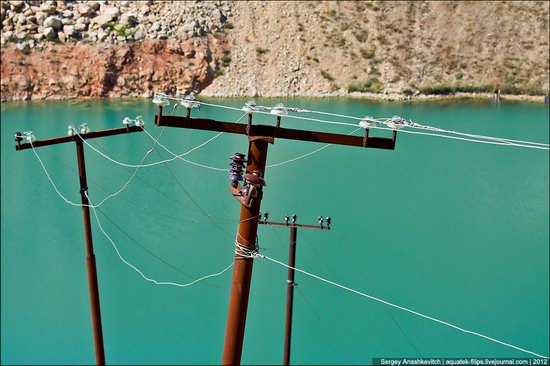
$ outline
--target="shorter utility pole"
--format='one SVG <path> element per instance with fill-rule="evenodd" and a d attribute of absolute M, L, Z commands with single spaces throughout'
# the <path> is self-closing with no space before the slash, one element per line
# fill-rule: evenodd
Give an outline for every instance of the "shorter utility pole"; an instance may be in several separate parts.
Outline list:
<path fill-rule="evenodd" d="M 269 215 L 267 212 L 263 214 L 263 220 L 259 216 L 259 224 L 278 226 L 287 226 L 290 230 L 289 255 L 288 271 L 287 288 L 286 317 L 285 324 L 284 354 L 283 355 L 283 365 L 290 365 L 290 359 L 291 342 L 292 326 L 293 308 L 294 286 L 298 285 L 294 281 L 295 275 L 295 260 L 296 252 L 297 230 L 299 228 L 304 228 L 324 230 L 330 230 L 331 218 L 326 216 L 326 225 L 324 225 L 325 219 L 321 216 L 318 217 L 319 225 L 312 225 L 296 224 L 297 217 L 294 213 L 291 217 L 285 214 L 285 223 L 268 221 Z"/>
<path fill-rule="evenodd" d="M 86 123 L 78 127 L 80 135 L 78 137 L 75 126 L 69 126 L 69 136 L 60 137 L 44 140 L 35 140 L 32 132 L 24 133 L 18 132 L 15 134 L 16 148 L 17 151 L 70 142 L 75 142 L 76 146 L 81 198 L 85 241 L 86 247 L 86 259 L 91 313 L 95 355 L 97 365 L 105 365 L 105 357 L 101 318 L 97 273 L 95 257 L 93 246 L 90 215 L 89 208 L 89 201 L 87 195 L 88 190 L 84 155 L 83 140 L 95 138 L 143 131 L 142 126 L 131 126 L 127 125 L 126 127 L 90 132 L 86 125 Z M 26 139 L 30 142 L 20 143 Z"/>
<path fill-rule="evenodd" d="M 170 104 L 169 99 L 176 99 L 163 94 L 156 94 L 152 102 L 160 107 L 155 119 L 155 124 L 161 126 L 237 134 L 247 136 L 248 144 L 248 152 L 246 162 L 246 175 L 237 178 L 244 168 L 244 160 L 237 156 L 231 158 L 235 164 L 231 168 L 240 172 L 230 172 L 231 185 L 229 189 L 242 206 L 236 243 L 236 249 L 230 295 L 222 361 L 222 365 L 240 365 L 244 339 L 245 327 L 254 256 L 250 255 L 256 248 L 256 234 L 258 226 L 257 220 L 263 195 L 263 191 L 268 146 L 279 139 L 288 139 L 292 140 L 389 150 L 395 150 L 397 131 L 402 124 L 397 122 L 390 138 L 369 136 L 369 129 L 373 126 L 367 121 L 362 121 L 357 125 L 365 129 L 363 137 L 307 130 L 300 130 L 281 127 L 281 118 L 288 114 L 287 108 L 282 105 L 275 106 L 270 113 L 276 117 L 276 126 L 252 124 L 253 114 L 259 111 L 253 103 L 247 103 L 243 109 L 249 115 L 247 124 L 191 117 L 191 109 L 201 104 L 190 95 L 182 99 L 177 99 L 187 110 L 185 117 L 162 114 L 163 108 Z M 233 181 L 242 179 L 246 182 L 242 187 Z M 251 184 L 257 186 L 249 191 L 244 191 L 245 187 L 250 188 Z M 297 227 L 313 227 L 310 225 L 298 225 Z"/>

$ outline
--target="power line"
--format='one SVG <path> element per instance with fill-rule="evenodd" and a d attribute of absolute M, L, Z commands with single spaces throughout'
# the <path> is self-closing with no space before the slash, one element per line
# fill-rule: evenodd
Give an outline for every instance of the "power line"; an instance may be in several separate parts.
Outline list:
<path fill-rule="evenodd" d="M 135 266 L 129 262 L 121 255 L 119 250 L 115 243 L 105 231 L 101 223 L 97 214 L 96 207 L 89 198 L 87 192 L 84 192 L 90 203 L 92 203 L 89 207 L 91 207 L 95 217 L 97 223 L 100 230 L 103 234 L 108 240 L 114 248 L 117 255 L 124 263 L 135 271 L 144 279 L 157 285 L 169 285 L 179 287 L 188 287 L 193 285 L 208 278 L 219 276 L 226 272 L 230 268 L 234 265 L 232 263 L 220 272 L 215 273 L 203 276 L 191 282 L 187 283 L 178 283 L 174 282 L 158 281 L 145 275 L 144 273 Z"/>
<path fill-rule="evenodd" d="M 392 320 L 401 332 L 406 339 L 407 341 L 410 345 L 417 353 L 421 358 L 422 356 L 421 354 L 410 338 L 399 324 L 393 315 L 388 309 L 387 312 Z"/>
<path fill-rule="evenodd" d="M 519 351 L 533 355 L 537 357 L 548 359 L 548 356 L 541 355 L 525 349 L 476 332 L 468 330 L 452 324 L 407 308 L 390 302 L 359 291 L 324 278 L 301 269 L 289 266 L 284 263 L 269 257 L 268 256 L 255 253 L 254 257 L 266 259 L 272 262 L 299 272 L 334 286 L 381 303 L 429 320 L 439 323 L 457 330 L 461 332 L 477 336 Z"/>
<path fill-rule="evenodd" d="M 107 215 L 100 209 L 98 208 L 99 213 L 102 215 L 116 228 L 132 242 L 154 258 L 167 266 L 180 273 L 186 276 L 186 277 L 193 278 L 193 276 L 172 264 L 161 257 L 146 247 L 138 241 L 120 226 L 117 224 Z M 204 284 L 215 288 L 222 289 L 221 287 L 204 282 Z"/>
<path fill-rule="evenodd" d="M 464 141 L 470 141 L 484 143 L 482 140 L 492 140 L 499 143 L 494 143 L 497 145 L 507 145 L 519 147 L 549 150 L 550 144 L 504 138 L 470 134 L 423 125 L 397 117 L 401 121 L 405 122 L 401 128 L 408 128 L 427 129 L 432 131 L 460 135 L 476 138 L 479 140 L 474 140 L 464 139 Z M 314 113 L 337 117 L 346 118 L 361 121 L 367 121 L 387 125 L 391 123 L 396 117 L 388 118 L 380 118 L 376 119 L 371 117 L 363 118 L 319 111 L 301 110 L 294 108 L 286 108 L 287 110 L 301 112 Z M 293 119 L 310 121 L 333 125 L 340 125 L 357 127 L 357 124 L 324 120 L 315 118 L 294 116 L 292 114 L 283 116 Z M 212 103 L 198 102 L 202 105 L 232 110 L 241 111 L 242 109 Z M 257 110 L 253 113 L 271 115 L 273 113 Z M 273 110 L 273 107 L 267 107 L 259 106 L 259 107 Z M 369 128 L 381 129 L 385 129 L 375 126 Z M 406 131 L 410 133 L 413 131 Z M 433 134 L 433 136 L 440 136 Z M 537 147 L 531 145 L 537 145 Z"/>

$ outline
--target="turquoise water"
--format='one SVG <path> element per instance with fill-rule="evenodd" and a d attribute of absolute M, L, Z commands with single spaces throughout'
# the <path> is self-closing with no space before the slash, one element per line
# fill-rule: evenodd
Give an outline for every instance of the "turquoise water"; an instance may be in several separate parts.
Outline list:
<path fill-rule="evenodd" d="M 361 291 L 541 354 L 549 355 L 549 156 L 547 151 L 505 147 L 420 136 L 399 134 L 395 151 L 334 146 L 300 160 L 268 170 L 262 211 L 269 211 L 273 220 L 282 220 L 284 214 L 298 213 L 298 222 L 314 224 L 318 215 L 333 216 L 333 231 L 298 230 L 297 266 Z M 2 103 L 1 143 L 1 363 L 6 364 L 94 364 L 85 262 L 85 251 L 80 208 L 66 205 L 53 190 L 31 151 L 14 151 L 13 132 L 33 130 L 38 140 L 66 134 L 67 124 L 85 122 L 94 130 L 118 127 L 125 116 L 144 115 L 147 129 L 155 136 L 162 130 L 153 124 L 154 105 L 144 100 Z M 184 282 L 221 270 L 231 263 L 239 206 L 229 193 L 226 174 L 176 161 L 169 164 L 173 177 L 163 165 L 142 170 L 126 190 L 101 206 L 103 227 L 117 244 L 123 256 L 149 276 L 158 280 Z M 153 285 L 122 263 L 94 222 L 93 226 L 107 363 L 114 364 L 217 364 L 221 361 L 231 272 L 186 288 Z M 297 273 L 292 364 L 369 364 L 372 357 L 529 357 L 523 353 L 406 313 Z M 546 105 L 513 103 L 497 105 L 478 102 L 425 103 L 378 103 L 345 99 L 294 99 L 281 101 L 287 105 L 362 116 L 388 117 L 396 114 L 424 124 L 460 131 L 548 143 L 550 111 Z M 242 363 L 278 364 L 282 361 L 287 270 L 271 262 L 255 261 Z M 72 143 L 37 149 L 57 186 L 70 200 L 79 201 L 75 148 Z M 96 202 L 117 189 L 130 177 L 132 170 L 113 165 L 86 147 L 90 197 Z M 123 162 L 138 163 L 151 143 L 143 133 L 91 140 L 92 144 Z M 234 151 L 247 151 L 244 136 L 224 135 L 185 158 L 224 169 Z M 259 242 L 264 254 L 287 262 L 288 229 L 259 227 Z M 175 152 L 184 152 L 214 135 L 208 132 L 168 128 L 160 141 Z M 269 148 L 268 165 L 281 162 L 320 148 L 317 144 L 278 140 Z M 285 126 L 349 133 L 352 128 L 282 120 Z M 241 113 L 203 107 L 197 116 L 235 121 Z M 223 104 L 242 106 L 244 99 L 214 100 Z M 259 104 L 275 104 L 274 100 L 258 100 Z M 160 160 L 154 152 L 148 161 Z M 162 158 L 170 156 L 159 148 Z M 273 118 L 260 117 L 271 124 Z"/>

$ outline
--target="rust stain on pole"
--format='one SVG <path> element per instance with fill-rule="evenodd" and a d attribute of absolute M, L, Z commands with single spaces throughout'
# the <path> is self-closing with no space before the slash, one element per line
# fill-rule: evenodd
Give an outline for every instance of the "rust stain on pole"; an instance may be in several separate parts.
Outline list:
<path fill-rule="evenodd" d="M 240 365 L 245 328 L 247 309 L 253 264 L 253 258 L 245 258 L 239 255 L 235 255 L 234 265 L 230 296 L 222 362 L 223 365 Z M 256 237 L 258 225 L 258 220 L 253 219 L 259 215 L 262 192 L 259 192 L 257 197 L 253 199 L 252 204 L 250 208 L 243 206 L 241 207 L 240 222 L 238 229 L 238 239 L 239 243 L 252 249 L 255 248 Z M 247 172 L 250 173 L 257 169 L 265 173 L 265 168 L 267 156 L 268 142 L 261 139 L 250 141 L 248 155 Z"/>
<path fill-rule="evenodd" d="M 294 288 L 295 284 L 294 280 L 295 270 L 294 272 L 296 251 L 297 229 L 296 226 L 290 227 L 289 259 L 289 266 L 293 268 L 288 269 L 287 292 L 286 314 L 284 348 L 283 365 L 290 365 L 291 336 L 292 330 L 293 302 Z"/>
<path fill-rule="evenodd" d="M 83 204 L 82 208 L 84 228 L 86 243 L 86 258 L 91 311 L 92 324 L 94 340 L 94 345 L 96 361 L 96 365 L 105 365 L 105 359 L 103 339 L 98 288 L 96 264 L 92 238 L 89 207 L 89 202 L 85 193 L 87 190 L 87 182 L 84 155 L 83 142 L 80 140 L 76 142 L 81 199 Z"/>

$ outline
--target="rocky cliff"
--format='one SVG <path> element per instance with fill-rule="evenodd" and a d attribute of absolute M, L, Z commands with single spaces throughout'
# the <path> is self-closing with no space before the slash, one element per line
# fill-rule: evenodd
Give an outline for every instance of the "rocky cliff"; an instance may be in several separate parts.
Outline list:
<path fill-rule="evenodd" d="M 537 95 L 549 93 L 549 5 L 548 1 L 502 2 L 394 2 L 360 1 L 248 2 L 213 1 L 209 2 L 97 1 L 4 1 L 1 5 L 2 33 L 1 88 L 2 100 L 46 98 L 117 96 L 150 96 L 153 92 L 185 93 L 191 90 L 207 95 L 226 96 L 314 96 L 365 93 L 375 96 L 394 95 L 445 94 L 456 92 L 490 92 L 500 88 L 504 93 Z"/>

